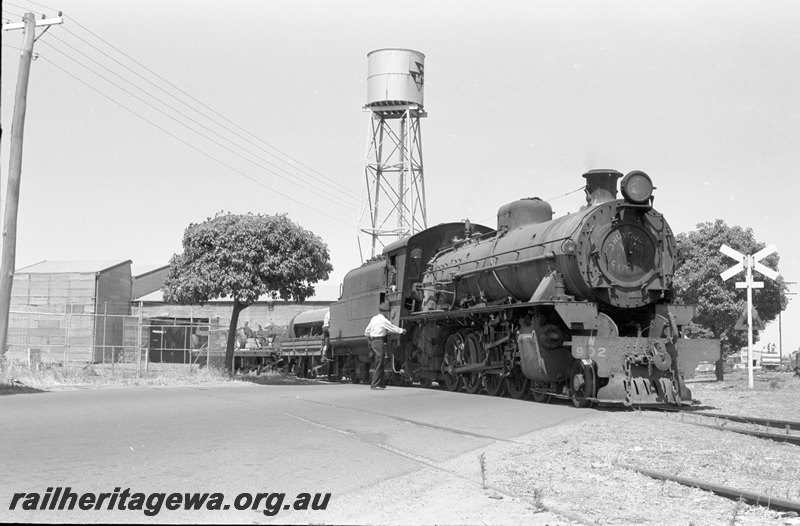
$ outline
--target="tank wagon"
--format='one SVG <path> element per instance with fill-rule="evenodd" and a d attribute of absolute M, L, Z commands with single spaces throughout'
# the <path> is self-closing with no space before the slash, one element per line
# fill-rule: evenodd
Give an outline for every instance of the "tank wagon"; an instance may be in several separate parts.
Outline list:
<path fill-rule="evenodd" d="M 305 377 L 316 377 L 324 366 L 327 374 L 327 361 L 325 357 L 325 338 L 323 325 L 325 316 L 328 312 L 328 308 L 322 308 L 302 312 L 294 316 L 289 323 L 286 337 L 282 338 L 278 343 L 276 366 L 289 369 L 298 376 Z"/>
<path fill-rule="evenodd" d="M 537 198 L 520 199 L 499 208 L 496 229 L 466 222 L 439 224 L 387 246 L 381 256 L 346 274 L 340 298 L 330 307 L 331 377 L 347 376 L 357 381 L 368 379 L 370 358 L 363 330 L 381 302 L 390 304 L 390 321 L 407 329 L 406 334 L 387 337 L 387 376 L 396 384 L 419 382 L 423 387 L 436 383 L 452 391 L 480 392 L 547 402 L 551 397 L 570 398 L 577 407 L 597 402 L 631 405 L 686 403 L 692 399 L 685 382 L 700 361 L 715 361 L 720 355 L 719 340 L 682 338 L 681 329 L 694 317 L 694 307 L 673 302 L 673 277 L 678 255 L 675 237 L 664 217 L 653 206 L 653 182 L 645 172 L 633 171 L 624 176 L 615 170 L 593 170 L 584 174 L 587 204 L 577 212 L 555 218 L 549 204 Z M 617 197 L 618 184 L 623 198 Z"/>

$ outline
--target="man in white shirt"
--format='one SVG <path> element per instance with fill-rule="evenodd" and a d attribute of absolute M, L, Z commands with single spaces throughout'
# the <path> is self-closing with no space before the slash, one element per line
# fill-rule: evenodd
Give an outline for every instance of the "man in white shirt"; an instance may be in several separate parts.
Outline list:
<path fill-rule="evenodd" d="M 383 380 L 383 373 L 384 365 L 386 336 L 388 332 L 400 334 L 404 334 L 406 331 L 390 322 L 384 314 L 389 312 L 390 308 L 387 303 L 381 303 L 378 309 L 379 313 L 372 317 L 368 325 L 364 331 L 370 345 L 371 351 L 375 353 L 376 358 L 371 383 L 371 389 L 384 389 Z"/>
<path fill-rule="evenodd" d="M 330 344 L 330 310 L 327 310 L 324 316 L 322 329 L 323 335 L 323 354 L 322 361 L 328 361 L 332 356 Z"/>

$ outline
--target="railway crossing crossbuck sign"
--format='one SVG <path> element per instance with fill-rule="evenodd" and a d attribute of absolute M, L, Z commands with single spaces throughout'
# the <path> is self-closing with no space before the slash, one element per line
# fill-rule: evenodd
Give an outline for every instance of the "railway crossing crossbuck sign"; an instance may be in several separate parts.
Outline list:
<path fill-rule="evenodd" d="M 752 255 L 745 255 L 724 244 L 720 248 L 721 252 L 731 258 L 738 261 L 738 263 L 720 274 L 723 280 L 727 280 L 742 271 L 746 271 L 745 281 L 735 283 L 736 288 L 747 288 L 747 304 L 748 346 L 748 382 L 749 388 L 753 389 L 753 367 L 752 358 L 753 336 L 753 321 L 752 288 L 763 288 L 763 282 L 753 281 L 753 269 L 772 280 L 777 280 L 778 272 L 758 262 L 778 250 L 775 245 L 769 245 Z"/>

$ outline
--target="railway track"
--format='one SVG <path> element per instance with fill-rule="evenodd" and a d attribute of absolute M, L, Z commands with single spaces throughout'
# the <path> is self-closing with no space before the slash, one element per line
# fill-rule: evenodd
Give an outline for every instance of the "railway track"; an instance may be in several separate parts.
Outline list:
<path fill-rule="evenodd" d="M 718 430 L 753 436 L 757 438 L 792 444 L 800 446 L 800 434 L 792 434 L 791 431 L 800 431 L 800 422 L 708 412 L 703 411 L 677 410 L 668 409 L 658 411 L 664 414 L 679 416 L 681 422 Z M 682 485 L 700 489 L 736 501 L 742 501 L 752 505 L 765 507 L 778 511 L 800 513 L 800 502 L 739 489 L 680 476 L 668 474 L 640 467 L 624 464 L 616 464 L 619 467 L 633 471 L 657 480 L 675 482 Z M 736 424 L 742 424 L 784 431 L 779 433 L 727 426 L 728 422 Z M 698 421 L 688 421 L 687 418 L 696 418 L 714 420 L 714 423 L 702 423 Z"/>
<path fill-rule="evenodd" d="M 680 415 L 681 422 L 719 430 L 741 434 L 767 440 L 796 445 L 800 445 L 800 435 L 791 431 L 800 431 L 800 422 L 754 417 L 697 411 L 681 411 L 661 410 L 662 413 Z M 762 430 L 745 428 L 728 425 L 729 422 L 735 424 L 742 424 L 752 426 L 761 426 Z M 690 421 L 689 418 L 696 418 L 707 421 L 712 419 L 714 423 L 705 423 L 698 421 Z M 780 430 L 783 432 L 772 432 L 766 430 Z"/>
<path fill-rule="evenodd" d="M 713 417 L 740 423 L 753 424 L 761 425 L 766 427 L 789 430 L 795 430 L 800 431 L 800 422 L 796 422 L 784 420 L 780 420 L 752 417 L 747 417 L 736 415 L 721 414 L 697 411 L 695 411 L 690 414 Z"/>
<path fill-rule="evenodd" d="M 743 501 L 749 504 L 766 507 L 778 511 L 796 512 L 800 513 L 800 502 L 774 497 L 753 492 L 705 482 L 694 479 L 667 474 L 644 468 L 622 464 L 618 464 L 619 467 L 633 471 L 657 480 L 675 482 L 685 486 L 696 488 L 736 501 Z"/>

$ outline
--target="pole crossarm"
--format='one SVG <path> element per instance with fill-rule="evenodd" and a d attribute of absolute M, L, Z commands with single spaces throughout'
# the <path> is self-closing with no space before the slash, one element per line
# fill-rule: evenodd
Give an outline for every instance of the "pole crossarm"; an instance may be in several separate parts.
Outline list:
<path fill-rule="evenodd" d="M 55 18 L 40 19 L 35 21 L 35 27 L 51 26 L 52 25 L 63 24 L 63 17 L 60 16 Z M 3 24 L 2 30 L 6 31 L 24 29 L 26 24 L 23 22 L 18 23 L 13 23 Z"/>

